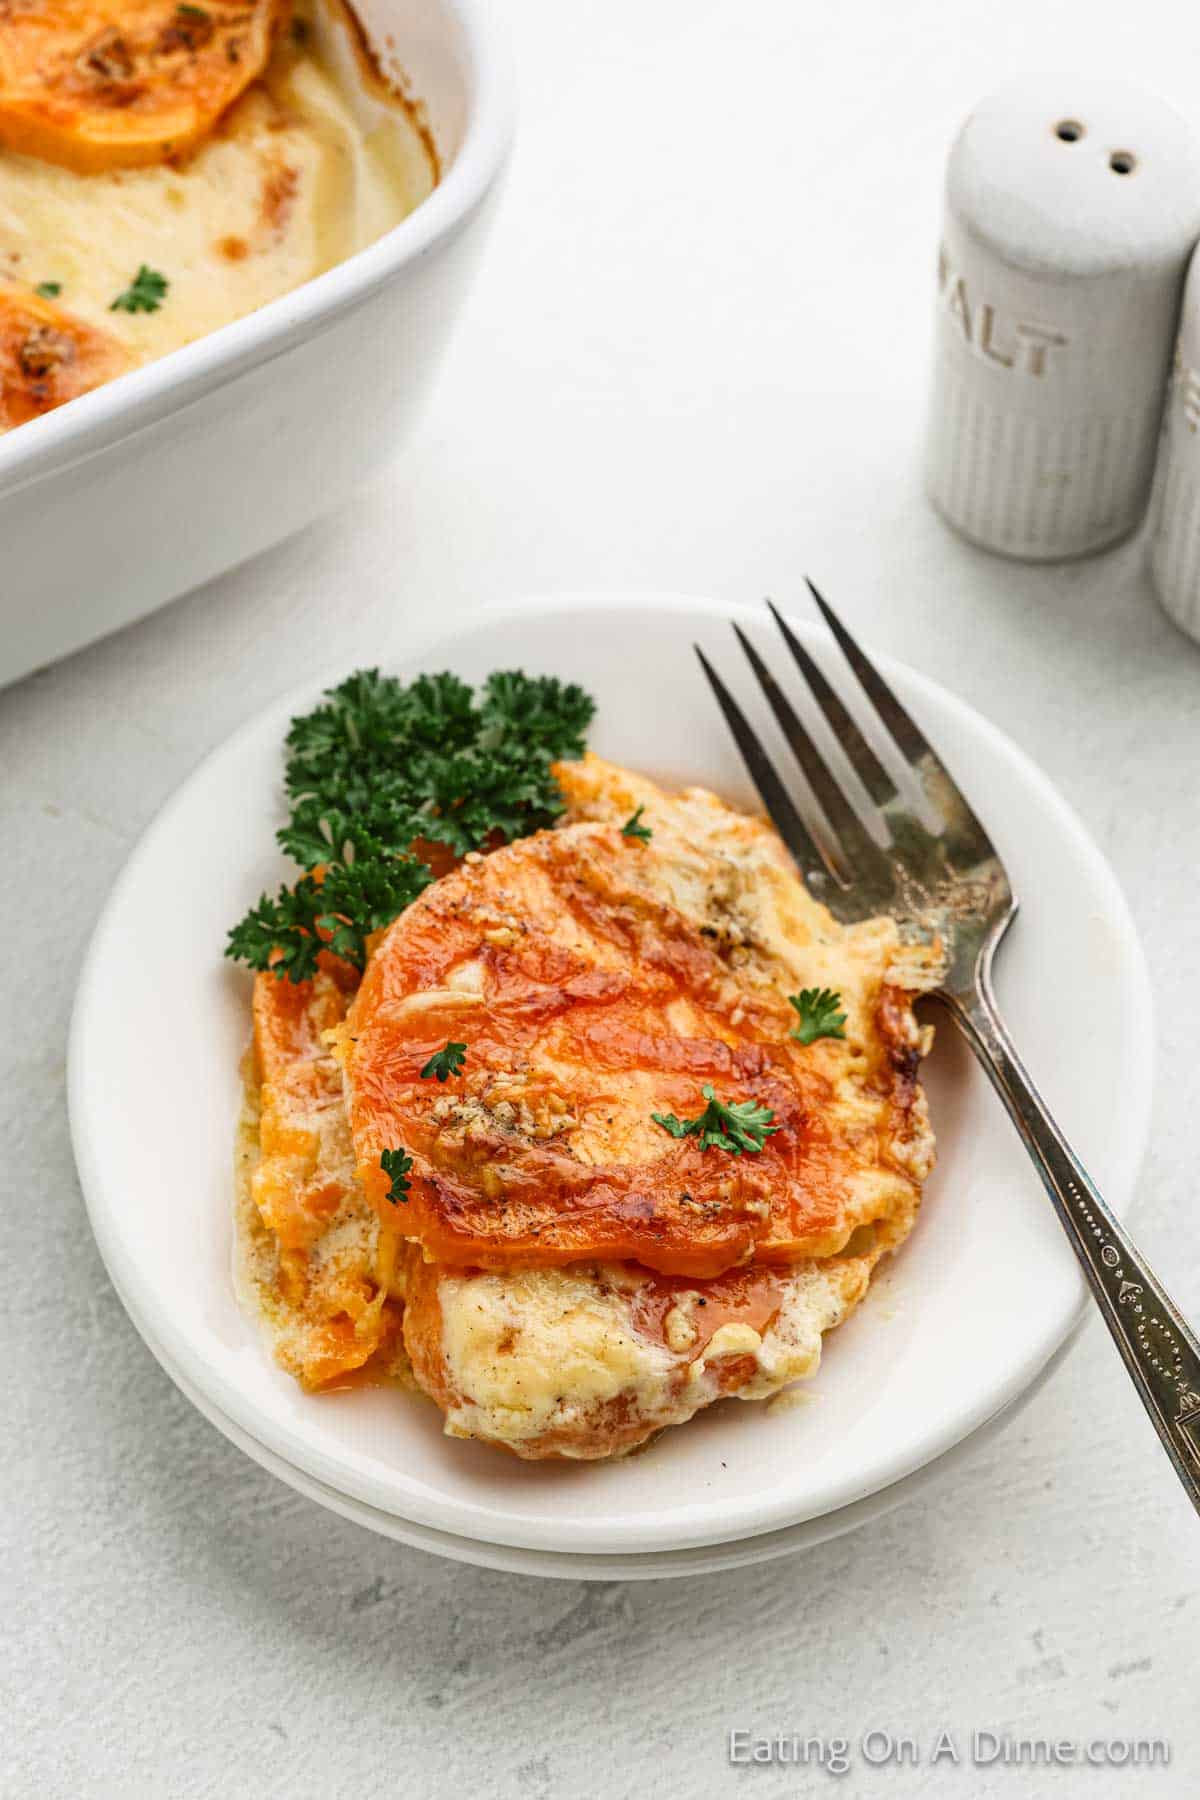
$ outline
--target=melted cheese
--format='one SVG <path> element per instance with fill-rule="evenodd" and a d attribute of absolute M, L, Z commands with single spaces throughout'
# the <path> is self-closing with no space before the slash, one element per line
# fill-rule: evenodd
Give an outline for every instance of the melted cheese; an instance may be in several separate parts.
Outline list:
<path fill-rule="evenodd" d="M 637 1297 L 647 1273 L 629 1265 L 591 1264 L 507 1273 L 440 1274 L 435 1297 L 441 1315 L 439 1395 L 448 1436 L 483 1438 L 530 1459 L 551 1455 L 577 1460 L 624 1453 L 661 1429 L 684 1422 L 720 1397 L 763 1400 L 817 1373 L 824 1335 L 842 1322 L 866 1294 L 876 1261 L 904 1241 L 916 1217 L 916 1201 L 905 1214 L 889 1221 L 846 1256 L 798 1264 L 783 1280 L 780 1310 L 762 1334 L 744 1322 L 724 1322 L 695 1357 L 688 1357 L 696 1333 L 682 1330 L 700 1293 L 684 1293 L 666 1316 L 663 1337 L 652 1336 L 639 1322 Z"/>
<path fill-rule="evenodd" d="M 287 293 L 375 240 L 411 212 L 431 192 L 436 177 L 430 151 L 404 107 L 361 104 L 335 77 L 313 34 L 298 49 L 287 39 L 278 47 L 263 79 L 252 86 L 195 154 L 179 163 L 85 175 L 27 156 L 0 152 L 0 275 L 19 282 L 60 284 L 60 306 L 111 333 L 139 364 L 173 350 Z M 144 263 L 163 273 L 170 285 L 158 311 L 132 314 L 110 308 Z"/>
<path fill-rule="evenodd" d="M 638 1409 L 655 1416 L 667 1403 L 673 1359 L 668 1351 L 636 1335 L 623 1305 L 596 1280 L 592 1268 L 442 1278 L 439 1289 L 446 1372 L 461 1401 L 446 1414 L 446 1431 L 455 1437 L 483 1435 L 515 1447 L 537 1440 L 550 1431 L 584 1427 L 595 1410 L 622 1397 L 636 1396 Z"/>

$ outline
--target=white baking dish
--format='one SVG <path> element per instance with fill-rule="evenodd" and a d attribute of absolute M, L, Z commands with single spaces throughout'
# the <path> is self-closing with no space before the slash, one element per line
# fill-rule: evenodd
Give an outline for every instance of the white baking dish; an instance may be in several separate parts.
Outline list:
<path fill-rule="evenodd" d="M 425 394 L 471 275 L 511 136 L 512 88 L 507 49 L 488 0 L 355 0 L 355 12 L 385 73 L 421 104 L 439 156 L 442 179 L 429 198 L 384 237 L 323 275 L 244 318 L 0 437 L 0 682 L 10 680 L 136 618 L 270 545 L 351 495 L 397 450 Z"/>

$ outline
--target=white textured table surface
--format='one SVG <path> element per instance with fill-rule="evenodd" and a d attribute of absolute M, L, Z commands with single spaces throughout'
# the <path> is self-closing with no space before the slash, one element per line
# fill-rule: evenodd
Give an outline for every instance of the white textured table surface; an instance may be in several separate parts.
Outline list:
<path fill-rule="evenodd" d="M 1017 738 L 1054 777 L 1113 860 L 1146 940 L 1157 998 L 1160 1057 L 1153 1147 L 1140 1191 L 1139 1232 L 1194 1317 L 1200 1310 L 1196 1175 L 1200 656 L 1155 610 L 1138 544 L 1076 567 L 1034 570 L 991 560 L 950 537 L 922 502 L 917 459 L 943 151 L 962 111 L 997 78 L 1025 67 L 1081 64 L 1139 76 L 1186 103 L 1200 91 L 1200 39 L 1164 1 L 812 7 L 786 0 L 512 0 L 524 108 L 519 153 L 489 259 L 420 438 L 381 492 L 210 589 L 0 696 L 6 906 L 0 1363 L 5 1417 L 0 1792 L 9 1795 L 609 1795 L 821 1792 L 828 1774 L 729 1768 L 727 1730 L 842 1732 L 991 1728 L 1054 1738 L 1168 1736 L 1175 1750 L 1169 1770 L 866 1769 L 857 1754 L 841 1792 L 1085 1795 L 1200 1791 L 1195 1673 L 1200 1615 L 1200 1532 L 1096 1323 L 1019 1421 L 924 1500 L 867 1532 L 750 1573 L 640 1586 L 542 1583 L 454 1566 L 379 1540 L 296 1497 L 224 1441 L 176 1392 L 137 1338 L 107 1282 L 84 1221 L 65 1125 L 64 1039 L 78 964 L 100 902 L 138 833 L 201 754 L 282 687 L 379 657 L 407 619 L 451 617 L 528 590 L 624 584 L 791 597 L 811 570 L 870 639 L 951 685 Z"/>

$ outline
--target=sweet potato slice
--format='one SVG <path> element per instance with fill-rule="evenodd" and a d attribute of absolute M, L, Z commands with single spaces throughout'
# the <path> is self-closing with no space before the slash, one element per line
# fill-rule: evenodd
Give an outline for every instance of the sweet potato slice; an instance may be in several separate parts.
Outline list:
<path fill-rule="evenodd" d="M 0 282 L 0 431 L 16 427 L 121 374 L 131 366 L 131 358 L 123 346 L 106 332 L 81 320 L 62 307 L 15 284 Z"/>
<path fill-rule="evenodd" d="M 260 972 L 253 991 L 254 1049 L 247 1073 L 248 1109 L 243 1121 L 238 1172 L 239 1285 L 261 1312 L 280 1362 L 310 1390 L 400 1374 L 406 1365 L 400 1339 L 402 1308 L 396 1232 L 380 1228 L 353 1178 L 353 1153 L 342 1101 L 340 1075 L 322 1036 L 343 1017 L 357 974 L 333 956 L 323 955 L 315 980 L 295 984 Z"/>
<path fill-rule="evenodd" d="M 199 0 L 193 5 L 173 0 L 0 0 L 0 145 L 85 173 L 153 164 L 189 150 L 209 134 L 224 111 L 264 69 L 276 34 L 289 13 L 288 0 Z"/>
<path fill-rule="evenodd" d="M 909 1204 L 929 1158 L 910 1002 L 885 979 L 900 940 L 890 921 L 840 928 L 777 860 L 767 829 L 708 800 L 651 790 L 652 842 L 639 844 L 614 825 L 579 823 L 517 841 L 440 879 L 388 928 L 371 957 L 339 1042 L 361 1183 L 379 1210 L 436 1263 L 493 1270 L 601 1259 L 634 1261 L 661 1273 L 707 1279 L 752 1260 L 784 1264 L 838 1253 L 857 1229 Z M 704 1115 L 707 1088 L 724 1101 L 767 1108 L 774 1128 L 753 1154 L 731 1153 L 664 1126 Z M 796 1014 L 788 999 L 817 974 L 838 986 L 848 1015 L 847 1037 L 803 1046 L 790 1034 Z M 443 1085 L 423 1073 L 433 1055 L 451 1040 L 467 1045 L 464 1070 Z M 398 1194 L 380 1158 L 386 1148 L 412 1157 L 408 1187 Z"/>

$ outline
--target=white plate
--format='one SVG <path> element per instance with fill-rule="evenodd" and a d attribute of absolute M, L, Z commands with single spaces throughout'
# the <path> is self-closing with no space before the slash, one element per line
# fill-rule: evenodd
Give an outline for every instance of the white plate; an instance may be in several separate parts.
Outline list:
<path fill-rule="evenodd" d="M 287 1465 L 351 1500 L 454 1537 L 563 1553 L 633 1555 L 729 1542 L 817 1518 L 872 1495 L 939 1457 L 1016 1399 L 1063 1341 L 1085 1298 L 1074 1260 L 1008 1122 L 962 1045 L 945 1030 L 927 1073 L 941 1157 L 914 1238 L 882 1273 L 861 1311 L 831 1339 L 809 1403 L 785 1412 L 726 1402 L 639 1456 L 611 1466 L 526 1465 L 486 1447 L 443 1438 L 435 1409 L 382 1389 L 313 1398 L 272 1365 L 234 1299 L 230 1278 L 230 1167 L 250 982 L 219 958 L 227 925 L 287 872 L 271 845 L 280 814 L 281 745 L 288 718 L 314 701 L 316 689 L 291 694 L 241 730 L 188 780 L 141 840 L 107 903 L 85 963 L 72 1026 L 69 1083 L 73 1140 L 94 1231 L 119 1292 L 148 1341 L 218 1414 Z M 1108 866 L 1047 780 L 1012 743 L 960 702 L 908 670 L 887 664 L 896 686 L 965 785 L 1003 854 L 1026 905 L 1000 961 L 998 986 L 1008 1021 L 1059 1117 L 1119 1213 L 1127 1204 L 1144 1147 L 1150 1098 L 1151 1008 L 1144 962 L 1128 912 Z M 762 718 L 728 626 L 734 616 L 780 661 L 761 614 L 674 595 L 561 597 L 480 618 L 452 639 L 417 648 L 367 646 L 363 657 L 407 675 L 448 666 L 472 680 L 514 665 L 583 681 L 599 700 L 593 747 L 669 780 L 700 780 L 749 805 L 746 777 L 696 667 L 690 645 L 700 639 Z"/>
<path fill-rule="evenodd" d="M 230 1420 L 182 1375 L 143 1327 L 143 1337 L 177 1385 L 207 1419 L 257 1463 L 300 1494 L 353 1523 L 396 1542 L 458 1562 L 542 1578 L 597 1581 L 671 1579 L 744 1568 L 801 1552 L 870 1524 L 921 1495 L 952 1472 L 958 1464 L 1011 1423 L 1058 1366 L 1076 1334 L 1071 1335 L 1023 1392 L 966 1440 L 935 1460 L 873 1495 L 831 1512 L 778 1530 L 718 1544 L 637 1554 L 596 1555 L 548 1551 L 457 1537 L 366 1505 L 308 1476 L 274 1454 Z"/>

